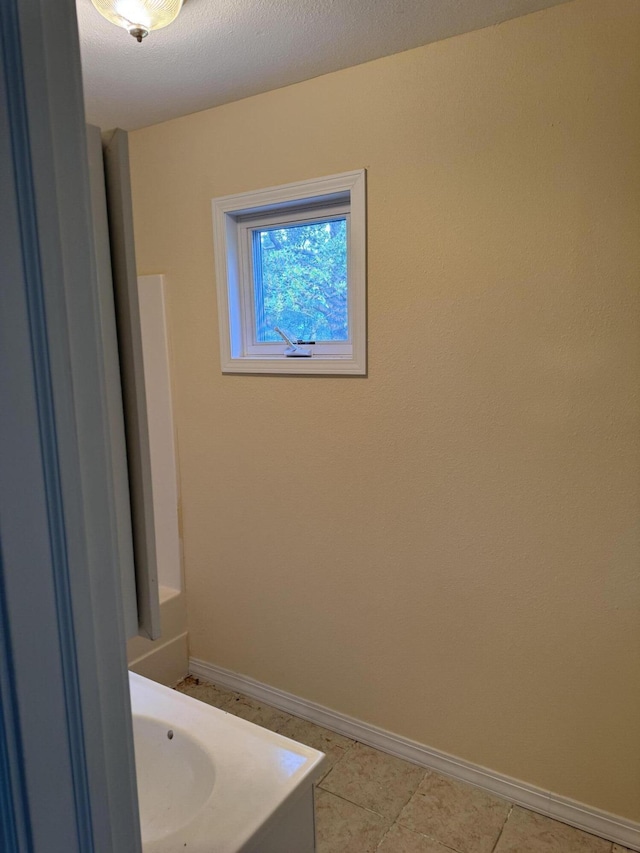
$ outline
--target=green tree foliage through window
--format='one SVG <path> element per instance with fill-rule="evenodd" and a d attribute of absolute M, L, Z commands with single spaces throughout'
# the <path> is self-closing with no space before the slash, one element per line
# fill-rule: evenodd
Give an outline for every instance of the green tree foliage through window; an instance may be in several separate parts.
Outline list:
<path fill-rule="evenodd" d="M 347 223 L 344 217 L 306 224 L 253 230 L 253 241 L 256 332 L 256 342 L 280 341 L 279 336 L 274 331 L 274 326 L 279 326 L 295 338 L 311 341 L 345 341 L 349 339 L 347 288 Z"/>

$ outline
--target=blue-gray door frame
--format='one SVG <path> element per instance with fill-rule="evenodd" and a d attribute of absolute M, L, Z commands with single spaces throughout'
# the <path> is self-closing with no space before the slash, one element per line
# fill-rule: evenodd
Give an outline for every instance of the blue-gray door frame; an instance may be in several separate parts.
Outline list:
<path fill-rule="evenodd" d="M 0 849 L 15 853 L 138 853 L 140 845 L 122 610 L 119 585 L 113 497 L 109 486 L 110 468 L 96 278 L 93 257 L 80 62 L 74 0 L 0 0 L 0 832 Z"/>

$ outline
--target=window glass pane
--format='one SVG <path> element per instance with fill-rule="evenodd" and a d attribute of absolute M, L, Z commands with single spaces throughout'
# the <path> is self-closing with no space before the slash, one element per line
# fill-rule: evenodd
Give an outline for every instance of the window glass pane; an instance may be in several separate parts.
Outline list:
<path fill-rule="evenodd" d="M 306 224 L 253 230 L 253 242 L 256 342 L 282 341 L 273 328 L 279 326 L 294 339 L 309 341 L 348 341 L 347 262 L 347 223 L 344 217 Z"/>

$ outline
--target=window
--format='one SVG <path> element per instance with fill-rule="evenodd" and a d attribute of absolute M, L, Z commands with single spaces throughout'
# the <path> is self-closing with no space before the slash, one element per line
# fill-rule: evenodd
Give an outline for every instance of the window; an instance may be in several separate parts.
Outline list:
<path fill-rule="evenodd" d="M 365 194 L 365 172 L 359 171 L 259 191 L 213 199 L 214 239 L 220 325 L 222 371 L 255 373 L 366 374 Z"/>

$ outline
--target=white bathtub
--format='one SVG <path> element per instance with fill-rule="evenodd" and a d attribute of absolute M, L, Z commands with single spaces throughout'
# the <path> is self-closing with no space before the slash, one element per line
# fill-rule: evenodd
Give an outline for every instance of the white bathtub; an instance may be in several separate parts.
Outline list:
<path fill-rule="evenodd" d="M 313 784 L 319 777 L 324 758 L 322 753 L 160 685 L 131 672 L 130 681 L 142 836 L 144 853 L 314 853 L 313 810 Z"/>

